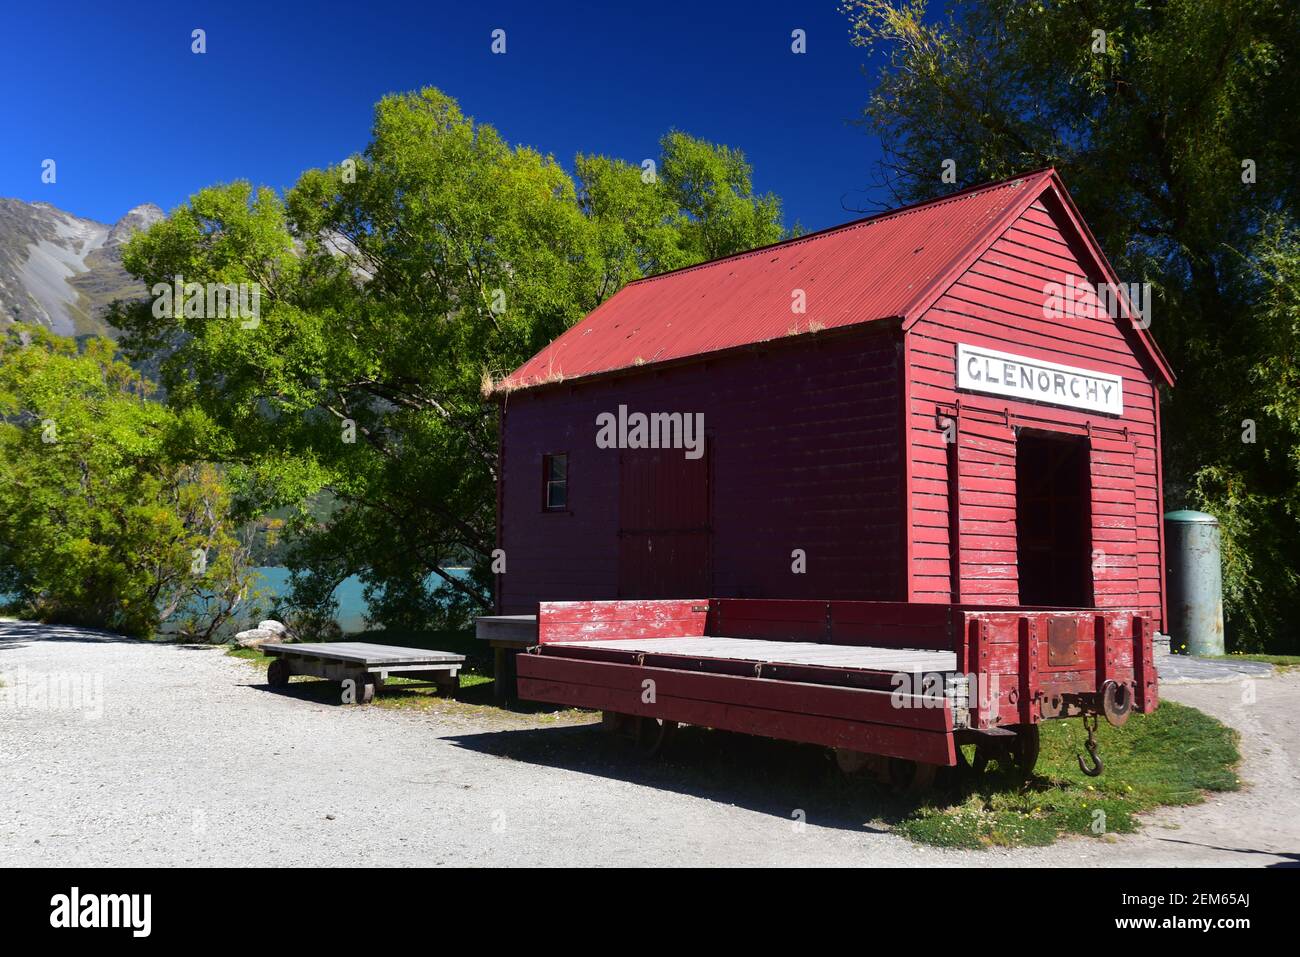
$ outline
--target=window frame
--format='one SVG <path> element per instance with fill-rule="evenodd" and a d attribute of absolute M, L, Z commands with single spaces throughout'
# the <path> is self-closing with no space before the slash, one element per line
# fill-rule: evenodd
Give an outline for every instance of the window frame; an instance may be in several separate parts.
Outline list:
<path fill-rule="evenodd" d="M 569 454 L 566 450 L 547 453 L 543 453 L 541 457 L 542 466 L 541 471 L 541 509 L 543 513 L 552 514 L 562 514 L 570 512 L 570 485 Z M 564 505 L 554 506 L 550 504 L 549 492 L 552 481 L 550 477 L 550 468 L 552 461 L 557 458 L 562 458 L 564 462 Z"/>

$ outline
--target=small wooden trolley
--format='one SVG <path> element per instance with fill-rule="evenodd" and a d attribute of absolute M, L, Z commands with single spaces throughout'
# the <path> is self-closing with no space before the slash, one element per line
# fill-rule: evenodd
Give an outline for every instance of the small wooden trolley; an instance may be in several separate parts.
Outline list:
<path fill-rule="evenodd" d="M 370 701 L 389 676 L 424 679 L 434 682 L 445 693 L 454 693 L 459 684 L 459 674 L 465 656 L 447 652 L 360 642 L 324 642 L 295 644 L 265 644 L 260 650 L 274 657 L 268 668 L 268 683 L 275 688 L 286 687 L 292 675 L 308 675 L 342 682 L 342 703 L 364 704 Z"/>

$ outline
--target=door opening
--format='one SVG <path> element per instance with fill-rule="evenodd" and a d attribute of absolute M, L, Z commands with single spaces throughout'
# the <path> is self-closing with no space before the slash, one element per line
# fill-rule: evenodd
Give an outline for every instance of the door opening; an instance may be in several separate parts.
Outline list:
<path fill-rule="evenodd" d="M 1019 577 L 1019 600 L 1022 605 L 1089 607 L 1093 604 L 1093 582 L 1091 570 L 1091 494 L 1089 444 L 1086 437 L 1021 429 L 1016 445 L 1017 546 Z"/>

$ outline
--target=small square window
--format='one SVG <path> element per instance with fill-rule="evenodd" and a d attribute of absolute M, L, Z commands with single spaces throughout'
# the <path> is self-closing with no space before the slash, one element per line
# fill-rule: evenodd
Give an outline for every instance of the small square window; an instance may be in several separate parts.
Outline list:
<path fill-rule="evenodd" d="M 549 454 L 543 456 L 543 511 L 563 511 L 567 509 L 567 454 Z"/>

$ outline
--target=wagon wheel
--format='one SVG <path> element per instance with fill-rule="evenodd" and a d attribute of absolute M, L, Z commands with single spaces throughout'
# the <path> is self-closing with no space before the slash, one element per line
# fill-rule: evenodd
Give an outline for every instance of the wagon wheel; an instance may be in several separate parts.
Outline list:
<path fill-rule="evenodd" d="M 888 761 L 886 770 L 889 785 L 897 793 L 915 795 L 923 793 L 932 787 L 938 770 L 938 765 L 906 759 L 891 757 Z"/>
<path fill-rule="evenodd" d="M 623 713 L 611 711 L 601 711 L 601 728 L 605 733 L 616 736 L 625 736 L 632 730 L 632 726 L 636 719 L 629 715 Z"/>
<path fill-rule="evenodd" d="M 865 770 L 873 764 L 875 756 L 867 753 L 847 748 L 834 748 L 834 755 L 837 766 L 842 773 L 849 776 L 855 775 Z"/>
<path fill-rule="evenodd" d="M 282 688 L 288 686 L 291 673 L 288 662 L 283 658 L 277 657 L 270 662 L 267 673 L 267 684 L 274 688 Z"/>
<path fill-rule="evenodd" d="M 1018 771 L 1026 777 L 1032 775 L 1036 766 L 1040 753 L 1041 746 L 1039 725 L 1035 724 L 1018 726 L 1014 759 Z"/>
<path fill-rule="evenodd" d="M 665 745 L 671 738 L 677 727 L 677 721 L 644 717 L 639 717 L 637 721 L 637 744 L 642 753 L 647 757 L 654 757 L 661 753 Z"/>
<path fill-rule="evenodd" d="M 1040 752 L 1040 736 L 1038 724 L 1015 725 L 1016 736 L 1006 744 L 977 743 L 972 769 L 978 774 L 982 774 L 990 761 L 997 761 L 1000 767 L 1007 770 L 1013 770 L 1020 776 L 1029 777 L 1035 768 Z"/>

